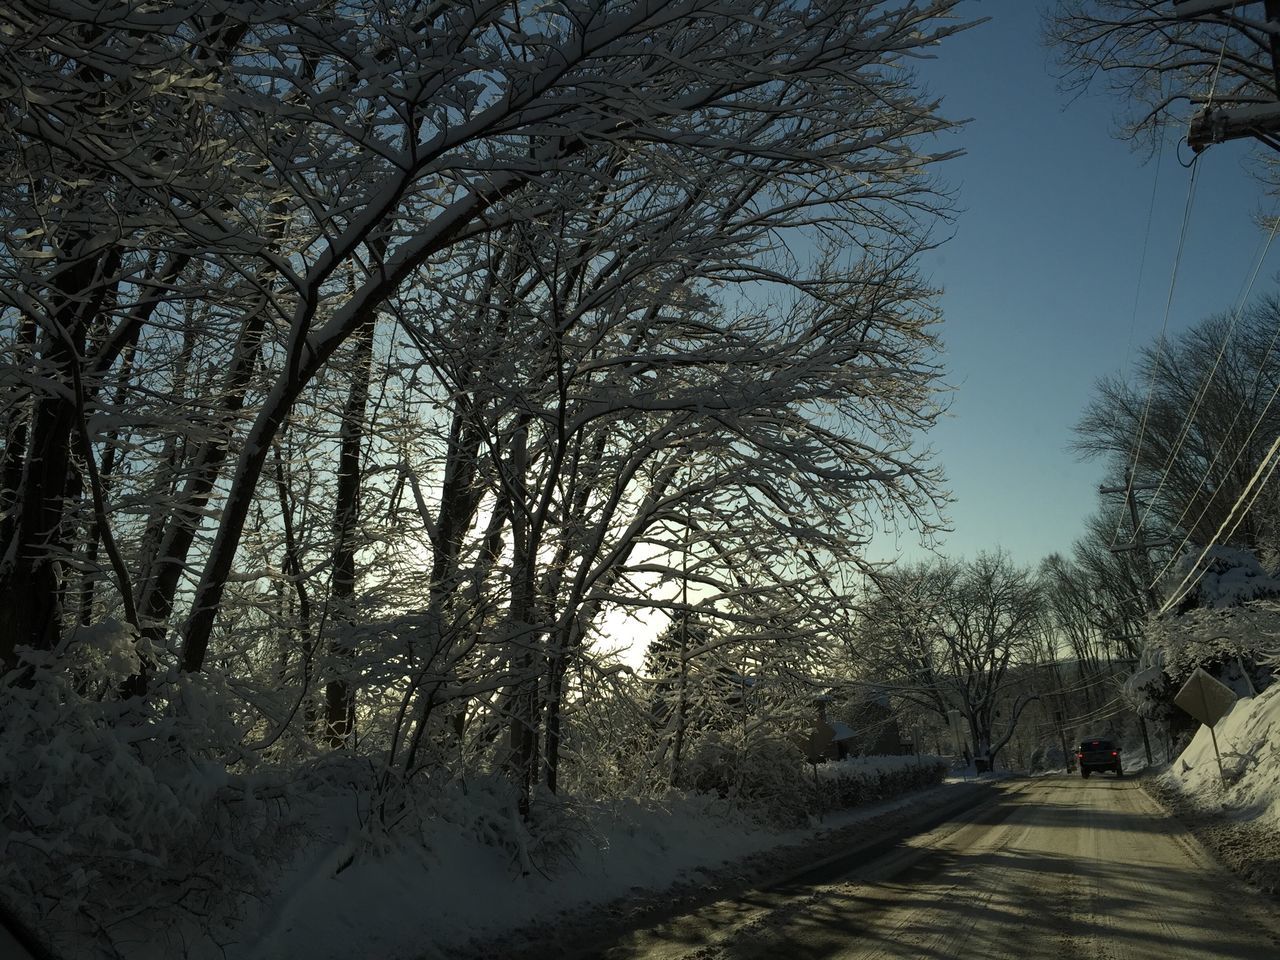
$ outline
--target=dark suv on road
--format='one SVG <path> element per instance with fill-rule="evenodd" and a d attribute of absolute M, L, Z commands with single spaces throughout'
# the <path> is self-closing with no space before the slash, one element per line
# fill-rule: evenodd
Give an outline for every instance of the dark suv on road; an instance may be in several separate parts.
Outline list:
<path fill-rule="evenodd" d="M 1119 747 L 1109 740 L 1097 739 L 1082 740 L 1076 755 L 1082 778 L 1088 778 L 1091 772 L 1095 771 L 1113 770 L 1119 778 L 1123 776 Z"/>

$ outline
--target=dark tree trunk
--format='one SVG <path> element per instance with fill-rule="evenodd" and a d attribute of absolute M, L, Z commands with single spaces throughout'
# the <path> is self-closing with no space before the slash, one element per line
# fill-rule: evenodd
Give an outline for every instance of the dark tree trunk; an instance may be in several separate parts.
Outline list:
<path fill-rule="evenodd" d="M 228 374 L 221 407 L 225 425 L 212 437 L 204 441 L 187 471 L 188 479 L 180 495 L 179 505 L 165 522 L 149 566 L 150 575 L 143 587 L 139 603 L 139 612 L 144 634 L 153 644 L 162 644 L 178 586 L 203 515 L 228 455 L 234 418 L 241 410 L 260 351 L 266 315 L 265 307 L 253 313 L 243 329 Z M 123 692 L 130 696 L 144 696 L 148 686 L 147 666 L 144 662 L 142 671 L 125 682 Z"/>
<path fill-rule="evenodd" d="M 354 730 L 355 712 L 355 693 L 351 674 L 354 656 L 347 628 L 353 621 L 352 605 L 357 577 L 355 558 L 361 487 L 361 450 L 372 369 L 374 323 L 370 322 L 357 333 L 351 383 L 342 416 L 334 529 L 333 570 L 333 620 L 337 633 L 330 650 L 334 674 L 325 687 L 325 720 L 326 742 L 335 749 L 348 744 Z"/>
<path fill-rule="evenodd" d="M 303 576 L 301 553 L 294 527 L 294 510 L 282 458 L 277 447 L 275 453 L 275 479 L 285 539 L 285 554 L 282 568 L 293 584 L 297 605 L 298 632 L 300 647 L 305 726 L 306 733 L 310 737 L 317 728 L 318 710 L 311 688 L 314 673 L 315 651 L 315 640 L 312 630 L 312 604 Z M 290 652 L 286 647 L 282 656 L 282 663 L 287 667 Z"/>
<path fill-rule="evenodd" d="M 84 571 L 82 575 L 80 600 L 79 623 L 87 625 L 92 622 L 98 574 L 98 553 L 104 531 L 100 527 L 96 516 L 89 521 L 85 539 Z M 135 329 L 133 339 L 126 345 L 114 399 L 115 409 L 123 409 L 127 399 L 128 387 L 132 373 L 138 330 Z M 104 486 L 113 473 L 117 460 L 118 430 L 112 430 L 108 435 L 99 470 L 99 474 Z"/>
<path fill-rule="evenodd" d="M 0 670 L 16 663 L 15 648 L 25 644 L 42 651 L 53 649 L 61 629 L 61 565 L 66 551 L 65 526 L 66 497 L 77 412 L 70 385 L 77 380 L 88 320 L 98 309 L 104 294 L 100 270 L 114 266 L 116 255 L 84 257 L 63 272 L 52 320 L 53 329 L 44 337 L 40 361 L 41 373 L 63 388 L 36 399 L 22 469 L 0 552 Z"/>

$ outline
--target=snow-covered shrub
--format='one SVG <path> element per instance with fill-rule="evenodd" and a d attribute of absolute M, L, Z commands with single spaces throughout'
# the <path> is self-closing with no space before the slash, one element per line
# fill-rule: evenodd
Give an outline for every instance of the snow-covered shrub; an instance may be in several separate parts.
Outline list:
<path fill-rule="evenodd" d="M 260 866 L 253 858 L 283 837 L 280 786 L 259 775 L 230 772 L 226 761 L 241 733 L 231 718 L 224 693 L 205 675 L 186 675 L 164 683 L 165 701 L 120 701 L 113 695 L 116 684 L 138 665 L 131 638 L 118 624 L 75 635 L 57 654 L 40 658 L 28 672 L 15 670 L 0 679 L 0 897 L 36 927 L 52 934 L 80 929 L 110 943 L 122 918 L 134 926 L 132 937 L 151 920 L 172 927 L 176 913 L 200 927 L 216 928 L 234 909 L 237 896 L 249 892 Z"/>
<path fill-rule="evenodd" d="M 799 753 L 796 746 L 783 736 L 756 728 L 755 732 L 744 734 L 738 730 L 712 731 L 697 737 L 684 762 L 684 783 L 693 790 L 721 797 L 761 818 L 777 822 L 793 820 L 800 816 L 802 804 L 797 802 L 797 794 L 803 791 L 803 785 L 797 783 L 796 772 Z"/>
<path fill-rule="evenodd" d="M 1270 682 L 1271 672 L 1265 666 L 1259 670 L 1257 665 L 1275 645 L 1280 634 L 1280 602 L 1259 600 L 1238 606 L 1213 609 L 1192 609 L 1178 616 L 1161 617 L 1150 622 L 1145 633 L 1148 647 L 1147 667 L 1158 666 L 1169 679 L 1173 692 L 1200 665 L 1226 681 L 1236 675 L 1239 679 L 1239 693 L 1247 693 L 1250 684 L 1257 689 L 1264 689 Z M 1167 692 L 1157 678 L 1141 674 L 1158 697 L 1161 691 Z"/>
<path fill-rule="evenodd" d="M 840 809 L 885 801 L 915 790 L 940 784 L 948 771 L 948 762 L 939 757 L 890 756 L 886 757 L 860 757 L 820 764 L 815 768 L 817 803 L 823 809 Z"/>
<path fill-rule="evenodd" d="M 1179 608 L 1224 609 L 1257 600 L 1280 597 L 1280 580 L 1267 573 L 1253 553 L 1247 550 L 1223 546 L 1212 546 L 1206 551 L 1194 548 L 1180 556 L 1162 583 L 1165 592 L 1182 591 Z"/>
<path fill-rule="evenodd" d="M 852 758 L 813 765 L 804 763 L 796 745 L 783 737 L 760 737 L 750 744 L 726 732 L 701 737 L 687 767 L 690 788 L 729 800 L 733 806 L 767 822 L 788 825 L 802 823 L 815 813 L 876 803 L 940 783 L 948 771 L 947 761 L 934 757 L 893 756 Z"/>
<path fill-rule="evenodd" d="M 373 797 L 355 835 L 347 842 L 349 860 L 390 855 L 414 846 L 430 859 L 441 837 L 450 837 L 449 842 L 485 846 L 501 851 L 511 867 L 512 877 L 536 872 L 547 876 L 574 862 L 583 851 L 601 843 L 584 812 L 585 803 L 570 795 L 554 795 L 544 788 L 535 791 L 527 820 L 519 814 L 517 788 L 505 774 L 492 771 L 459 776 L 416 777 L 407 782 L 398 778 L 384 779 L 377 786 L 360 787 L 360 795 Z"/>

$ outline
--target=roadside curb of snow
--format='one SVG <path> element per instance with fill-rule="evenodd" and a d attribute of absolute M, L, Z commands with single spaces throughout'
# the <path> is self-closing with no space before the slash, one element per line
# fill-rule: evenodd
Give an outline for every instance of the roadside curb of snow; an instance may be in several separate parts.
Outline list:
<path fill-rule="evenodd" d="M 1143 792 L 1172 817 L 1184 826 L 1218 863 L 1265 895 L 1280 901 L 1280 832 L 1257 824 L 1232 821 L 1221 813 L 1195 804 L 1177 790 L 1160 783 L 1155 773 L 1138 780 Z"/>
<path fill-rule="evenodd" d="M 554 921 L 455 949 L 449 956 L 459 959 L 501 956 L 506 960 L 565 960 L 598 956 L 629 933 L 658 925 L 671 918 L 717 903 L 762 891 L 805 883 L 820 883 L 824 870 L 833 878 L 852 866 L 879 856 L 908 837 L 921 833 L 994 795 L 992 781 L 982 780 L 969 783 L 951 783 L 898 798 L 905 803 L 859 821 L 818 829 L 806 839 L 770 847 L 717 867 L 699 868 L 666 889 L 635 889 L 632 896 L 559 916 Z M 815 852 L 825 853 L 838 846 L 839 853 L 808 859 Z M 869 834 L 876 839 L 858 844 L 856 837 Z"/>

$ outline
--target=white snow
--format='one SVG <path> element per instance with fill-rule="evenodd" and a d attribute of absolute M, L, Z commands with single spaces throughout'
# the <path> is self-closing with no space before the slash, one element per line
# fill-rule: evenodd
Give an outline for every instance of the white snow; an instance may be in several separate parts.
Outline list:
<path fill-rule="evenodd" d="M 1239 699 L 1231 711 L 1214 728 L 1228 785 L 1225 792 L 1221 784 L 1209 728 L 1202 725 L 1188 746 L 1162 777 L 1164 782 L 1189 795 L 1201 806 L 1217 807 L 1219 802 L 1226 813 L 1236 819 L 1280 827 L 1280 683 L 1275 683 L 1258 696 Z"/>
<path fill-rule="evenodd" d="M 423 824 L 420 847 L 410 850 L 407 844 L 375 856 L 365 853 L 341 870 L 351 845 L 329 843 L 325 852 L 302 856 L 277 887 L 285 892 L 266 905 L 256 929 L 241 929 L 244 942 L 227 946 L 228 960 L 282 960 L 294 957 L 321 960 L 368 956 L 394 960 L 449 956 L 463 945 L 495 939 L 519 928 L 646 891 L 661 891 L 681 881 L 697 881 L 699 873 L 774 847 L 801 842 L 821 831 L 841 828 L 892 809 L 918 803 L 926 793 L 914 793 L 892 801 L 827 814 L 822 821 L 794 829 L 767 829 L 730 810 L 725 802 L 699 795 L 675 794 L 660 802 L 635 800 L 577 805 L 569 814 L 569 834 L 579 842 L 576 859 L 522 875 L 514 855 L 500 844 L 486 843 L 476 830 L 461 829 L 456 820 L 436 819 Z M 914 758 L 880 757 L 823 765 L 833 770 L 825 777 L 868 780 L 881 770 L 895 769 Z"/>
<path fill-rule="evenodd" d="M 1243 549 L 1213 545 L 1203 551 L 1191 550 L 1179 557 L 1163 586 L 1170 592 L 1184 589 L 1196 599 L 1199 607 L 1210 609 L 1233 607 L 1254 600 L 1280 596 L 1280 581 L 1268 574 L 1251 551 Z"/>
<path fill-rule="evenodd" d="M 479 842 L 444 820 L 429 825 L 423 839 L 425 850 L 398 849 L 382 856 L 362 856 L 339 874 L 332 860 L 303 864 L 292 890 L 254 942 L 232 950 L 230 956 L 262 959 L 304 956 L 311 960 L 359 955 L 389 958 L 448 955 L 451 947 L 550 919 L 571 909 L 623 897 L 634 888 L 664 888 L 699 866 L 717 866 L 778 842 L 776 835 L 712 812 L 702 800 L 680 798 L 662 806 L 631 804 L 611 810 L 600 807 L 584 809 L 579 860 L 544 875 L 536 871 L 523 876 L 508 850 Z"/>
<path fill-rule="evenodd" d="M 855 739 L 857 735 L 855 730 L 841 721 L 834 720 L 829 723 L 833 731 L 833 741 L 837 742 Z"/>

